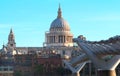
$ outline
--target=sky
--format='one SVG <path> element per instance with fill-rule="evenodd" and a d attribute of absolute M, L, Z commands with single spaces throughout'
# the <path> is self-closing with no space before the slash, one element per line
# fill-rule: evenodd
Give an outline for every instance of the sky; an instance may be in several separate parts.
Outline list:
<path fill-rule="evenodd" d="M 120 35 L 120 0 L 0 0 L 0 48 L 1 48 L 3 44 L 7 44 L 8 40 L 8 36 L 11 28 L 12 28 L 15 35 L 16 46 L 21 47 L 42 47 L 43 42 L 45 42 L 45 32 L 48 31 L 49 31 L 50 25 L 55 18 L 56 20 L 58 8 L 59 4 L 60 3 L 62 11 L 62 15 L 64 19 L 68 22 L 71 29 L 71 31 L 74 35 L 74 38 L 79 37 L 77 36 L 81 35 L 85 36 L 87 40 L 94 41 L 105 40 L 111 37 L 118 35 Z"/>

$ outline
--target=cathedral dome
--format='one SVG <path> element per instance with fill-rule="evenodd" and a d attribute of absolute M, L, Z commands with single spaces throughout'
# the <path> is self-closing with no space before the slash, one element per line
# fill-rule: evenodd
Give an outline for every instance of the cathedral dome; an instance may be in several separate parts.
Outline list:
<path fill-rule="evenodd" d="M 62 18 L 62 14 L 60 6 L 59 7 L 58 12 L 58 16 L 57 17 L 51 24 L 50 31 L 70 31 L 70 28 L 68 22 Z"/>
<path fill-rule="evenodd" d="M 62 16 L 62 12 L 60 6 L 61 5 L 59 5 L 57 18 L 54 20 L 53 21 L 51 24 L 49 31 L 45 33 L 46 39 L 46 43 L 45 41 L 46 46 L 51 47 L 52 46 L 53 47 L 57 47 L 55 46 L 62 47 L 60 46 L 64 47 L 62 46 L 68 47 L 73 46 L 73 41 L 72 43 L 73 35 L 70 30 L 70 27 L 68 23 Z"/>
<path fill-rule="evenodd" d="M 70 28 L 68 22 L 62 18 L 56 18 L 51 24 L 50 30 L 53 30 L 58 29 L 59 31 L 59 29 L 67 31 L 70 31 Z"/>

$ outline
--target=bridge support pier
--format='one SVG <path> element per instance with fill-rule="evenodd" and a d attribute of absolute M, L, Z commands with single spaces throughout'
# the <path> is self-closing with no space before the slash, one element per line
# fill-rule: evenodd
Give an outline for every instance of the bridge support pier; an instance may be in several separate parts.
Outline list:
<path fill-rule="evenodd" d="M 80 76 L 80 73 L 78 72 L 74 73 L 73 72 L 72 76 Z"/>
<path fill-rule="evenodd" d="M 115 70 L 98 70 L 97 73 L 98 75 L 96 76 L 116 76 L 116 74 Z"/>
<path fill-rule="evenodd" d="M 68 62 L 64 60 L 63 62 L 65 63 L 66 67 L 70 69 L 72 72 L 72 76 L 80 76 L 80 72 L 84 66 L 85 66 L 86 62 L 84 62 L 74 67 Z"/>

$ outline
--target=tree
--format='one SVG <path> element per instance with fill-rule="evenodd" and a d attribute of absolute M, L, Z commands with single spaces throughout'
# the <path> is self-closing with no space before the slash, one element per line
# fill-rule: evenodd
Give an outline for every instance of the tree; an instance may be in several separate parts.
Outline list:
<path fill-rule="evenodd" d="M 63 67 L 58 67 L 57 69 L 57 73 L 63 75 L 63 74 L 65 70 Z"/>
<path fill-rule="evenodd" d="M 44 68 L 43 65 L 39 64 L 40 65 L 36 65 L 34 68 L 35 70 L 35 74 L 36 72 L 38 76 L 39 75 L 42 73 L 43 73 Z"/>
<path fill-rule="evenodd" d="M 18 71 L 15 71 L 14 76 L 22 76 L 22 73 Z"/>

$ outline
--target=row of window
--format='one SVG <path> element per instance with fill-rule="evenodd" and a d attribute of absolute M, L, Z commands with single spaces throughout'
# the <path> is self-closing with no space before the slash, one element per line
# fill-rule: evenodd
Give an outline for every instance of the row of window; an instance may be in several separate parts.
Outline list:
<path fill-rule="evenodd" d="M 0 71 L 13 71 L 13 67 L 0 67 Z"/>

